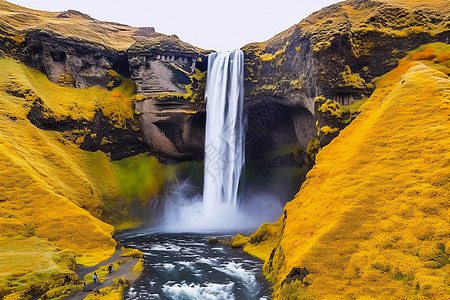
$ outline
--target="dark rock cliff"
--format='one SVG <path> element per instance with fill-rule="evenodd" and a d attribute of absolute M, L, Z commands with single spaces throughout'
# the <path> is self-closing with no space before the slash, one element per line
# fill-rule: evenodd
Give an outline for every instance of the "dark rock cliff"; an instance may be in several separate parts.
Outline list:
<path fill-rule="evenodd" d="M 30 66 L 46 74 L 52 82 L 73 86 L 79 88 L 86 88 L 94 86 L 100 86 L 106 89 L 110 89 L 114 86 L 109 83 L 115 79 L 109 74 L 108 70 L 113 70 L 125 77 L 130 77 L 127 55 L 125 51 L 118 51 L 108 48 L 103 45 L 71 37 L 62 36 L 50 31 L 38 30 L 30 30 L 25 34 L 26 54 L 24 58 L 25 62 Z"/>
<path fill-rule="evenodd" d="M 175 35 L 169 36 L 161 34 L 153 34 L 147 38 L 139 40 L 127 50 L 130 73 L 136 85 L 139 98 L 135 103 L 135 109 L 143 131 L 144 139 L 155 153 L 162 158 L 174 161 L 196 159 L 202 159 L 204 146 L 205 107 L 203 100 L 207 62 L 206 64 L 206 56 L 208 52 L 197 48 L 180 40 Z"/>

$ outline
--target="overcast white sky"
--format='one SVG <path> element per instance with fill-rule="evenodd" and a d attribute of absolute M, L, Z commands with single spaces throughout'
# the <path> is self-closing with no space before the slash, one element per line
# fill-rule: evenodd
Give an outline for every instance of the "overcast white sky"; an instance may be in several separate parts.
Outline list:
<path fill-rule="evenodd" d="M 11 0 L 10 2 L 30 8 L 49 11 L 64 11 L 70 9 L 78 10 L 100 20 L 117 22 L 138 27 L 155 27 L 156 31 L 167 34 L 176 34 L 183 40 L 201 48 L 216 50 L 226 50 L 237 49 L 251 42 L 264 41 L 295 24 L 299 22 L 313 12 L 331 4 L 339 2 L 338 0 L 203 0 L 81 0 L 74 1 L 47 0 Z"/>

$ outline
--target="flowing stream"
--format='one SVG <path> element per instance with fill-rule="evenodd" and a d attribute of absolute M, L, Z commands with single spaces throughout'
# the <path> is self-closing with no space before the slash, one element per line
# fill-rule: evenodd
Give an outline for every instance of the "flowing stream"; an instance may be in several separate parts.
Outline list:
<path fill-rule="evenodd" d="M 247 254 L 223 244 L 208 245 L 207 241 L 212 236 L 201 234 L 132 234 L 119 238 L 125 247 L 137 248 L 144 253 L 145 263 L 143 273 L 138 280 L 124 295 L 124 299 L 157 299 L 196 300 L 201 299 L 222 300 L 243 299 L 241 300 L 270 299 L 271 290 L 261 274 L 262 262 Z"/>

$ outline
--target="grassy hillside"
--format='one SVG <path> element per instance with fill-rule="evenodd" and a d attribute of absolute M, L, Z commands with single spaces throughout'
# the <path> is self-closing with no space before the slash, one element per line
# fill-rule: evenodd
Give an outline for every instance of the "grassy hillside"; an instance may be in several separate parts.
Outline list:
<path fill-rule="evenodd" d="M 88 41 L 96 44 L 102 48 L 106 48 L 112 50 L 125 51 L 138 40 L 141 44 L 135 47 L 142 47 L 142 40 L 149 38 L 144 45 L 158 47 L 162 42 L 179 44 L 186 51 L 202 52 L 203 50 L 181 41 L 175 35 L 152 35 L 154 28 L 142 27 L 134 27 L 127 25 L 111 22 L 97 20 L 87 15 L 80 12 L 71 10 L 64 12 L 50 12 L 31 9 L 0 0 L 0 39 L 6 35 L 11 37 L 11 43 L 21 44 L 24 40 L 24 36 L 27 30 L 33 30 L 38 29 L 52 32 L 65 37 Z"/>
<path fill-rule="evenodd" d="M 362 43 L 360 39 L 364 35 L 372 33 L 380 33 L 386 37 L 404 38 L 414 34 L 424 34 L 432 37 L 447 32 L 450 27 L 450 19 L 441 17 L 449 14 L 449 8 L 443 0 L 432 0 L 428 1 L 414 0 L 377 0 L 365 1 L 351 0 L 337 3 L 313 13 L 299 23 L 284 31 L 262 44 L 272 46 L 281 43 L 285 43 L 284 39 L 294 33 L 296 29 L 301 28 L 305 35 L 312 35 L 311 49 L 315 52 L 319 52 L 329 48 L 336 36 L 347 30 L 352 32 L 352 51 L 355 58 L 367 56 L 374 45 L 373 43 Z M 265 57 L 265 59 L 274 59 L 277 57 Z M 281 51 L 278 56 L 282 55 Z"/>
<path fill-rule="evenodd" d="M 117 50 L 125 50 L 136 41 L 134 37 L 139 28 L 129 26 L 120 24 L 100 21 L 94 19 L 80 13 L 71 14 L 67 14 L 63 17 L 58 17 L 60 12 L 50 12 L 35 10 L 23 7 L 4 1 L 0 1 L 0 28 L 12 35 L 15 33 L 18 37 L 18 41 L 20 41 L 20 35 L 26 30 L 32 28 L 47 30 L 52 31 L 62 36 L 71 37 L 98 43 Z"/>
<path fill-rule="evenodd" d="M 400 61 L 398 67 L 377 81 L 377 90 L 362 107 L 360 115 L 317 155 L 315 167 L 308 173 L 306 181 L 293 201 L 286 205 L 283 218 L 273 225 L 265 224 L 249 239 L 238 238 L 247 251 L 265 259 L 264 273 L 274 286 L 274 299 L 450 299 L 450 77 L 450 45 L 440 43 L 423 46 Z M 311 272 L 303 282 L 296 280 L 288 284 L 283 281 L 293 267 L 306 268 Z"/>
<path fill-rule="evenodd" d="M 125 219 L 133 203 L 144 205 L 158 194 L 163 184 L 164 176 L 162 167 L 155 158 L 144 154 L 114 162 L 103 152 L 87 152 L 80 149 L 73 141 L 78 132 L 41 130 L 31 124 L 26 115 L 34 103 L 38 102 L 57 120 L 69 118 L 80 121 L 90 121 L 97 110 L 102 109 L 117 127 L 125 126 L 124 119 L 133 117 L 131 102 L 133 96 L 129 81 L 124 81 L 121 86 L 110 92 L 96 88 L 80 89 L 59 86 L 50 82 L 45 75 L 10 58 L 1 58 L 0 63 L 0 259 L 0 297 L 7 292 L 24 290 L 31 295 L 30 285 L 36 293 L 49 278 L 54 285 L 55 278 L 70 271 L 66 264 L 61 264 L 58 258 L 65 249 L 69 249 L 78 264 L 94 264 L 110 256 L 115 250 L 116 243 L 112 238 L 114 227 L 101 221 L 106 218 L 112 223 Z M 130 178 L 138 178 L 139 188 L 130 184 Z M 122 218 L 114 221 L 114 212 Z"/>

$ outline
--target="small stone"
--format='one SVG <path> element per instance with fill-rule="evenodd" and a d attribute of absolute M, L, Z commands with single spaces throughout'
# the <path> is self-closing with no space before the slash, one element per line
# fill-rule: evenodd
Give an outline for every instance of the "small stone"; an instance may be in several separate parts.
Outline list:
<path fill-rule="evenodd" d="M 208 240 L 208 244 L 210 245 L 213 245 L 218 243 L 218 239 L 214 237 L 215 238 L 211 238 Z"/>

